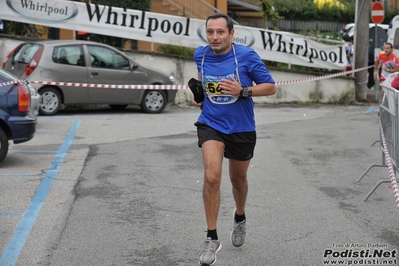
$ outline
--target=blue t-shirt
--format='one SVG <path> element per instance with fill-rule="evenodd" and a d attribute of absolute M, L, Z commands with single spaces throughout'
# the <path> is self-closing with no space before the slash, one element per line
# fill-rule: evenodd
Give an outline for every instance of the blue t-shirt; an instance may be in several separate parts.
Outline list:
<path fill-rule="evenodd" d="M 226 134 L 255 131 L 254 104 L 252 97 L 244 98 L 222 94 L 218 85 L 222 79 L 229 79 L 229 76 L 233 76 L 237 80 L 237 68 L 239 73 L 239 81 L 242 86 L 252 86 L 253 84 L 268 83 L 274 84 L 275 82 L 265 65 L 256 52 L 251 48 L 246 47 L 242 45 L 233 44 L 235 49 L 235 56 L 233 49 L 223 55 L 214 55 L 209 46 L 201 46 L 196 49 L 194 53 L 194 57 L 203 85 L 205 97 L 203 102 L 202 111 L 197 121 L 203 123 L 219 131 Z M 239 63 L 237 67 L 236 61 Z"/>

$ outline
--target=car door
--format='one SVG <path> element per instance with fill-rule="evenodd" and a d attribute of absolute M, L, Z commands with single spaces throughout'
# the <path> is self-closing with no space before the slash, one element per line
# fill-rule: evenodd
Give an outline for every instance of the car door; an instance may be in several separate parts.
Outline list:
<path fill-rule="evenodd" d="M 125 85 L 140 84 L 142 83 L 144 72 L 139 69 L 141 68 L 133 69 L 132 62 L 127 57 L 115 50 L 104 46 L 88 44 L 86 47 L 90 58 L 89 77 L 88 82 L 95 84 Z M 88 89 L 90 100 L 93 102 L 108 104 L 120 104 L 139 103 L 143 90 L 132 89 L 89 87 Z"/>
<path fill-rule="evenodd" d="M 47 68 L 51 70 L 52 74 L 51 81 L 58 82 L 63 82 L 74 83 L 69 86 L 60 86 L 64 95 L 64 104 L 84 103 L 88 103 L 89 100 L 87 87 L 86 87 L 81 84 L 88 84 L 88 74 L 87 63 L 85 59 L 82 45 L 78 44 L 72 45 L 63 45 L 54 47 L 52 53 L 52 58 L 48 60 L 52 63 L 47 65 Z M 41 72 L 45 72 L 43 68 Z"/>

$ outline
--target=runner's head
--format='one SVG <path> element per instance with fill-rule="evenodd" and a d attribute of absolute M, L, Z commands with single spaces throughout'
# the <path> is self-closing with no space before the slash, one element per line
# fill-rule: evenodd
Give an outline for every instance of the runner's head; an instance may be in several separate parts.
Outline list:
<path fill-rule="evenodd" d="M 207 18 L 206 23 L 206 34 L 208 42 L 214 54 L 220 55 L 225 54 L 230 51 L 231 47 L 231 42 L 233 41 L 234 33 L 234 24 L 232 19 L 228 16 L 222 13 L 214 13 Z"/>
<path fill-rule="evenodd" d="M 393 51 L 393 48 L 392 44 L 387 42 L 387 43 L 384 44 L 384 51 L 387 56 L 391 55 Z"/>

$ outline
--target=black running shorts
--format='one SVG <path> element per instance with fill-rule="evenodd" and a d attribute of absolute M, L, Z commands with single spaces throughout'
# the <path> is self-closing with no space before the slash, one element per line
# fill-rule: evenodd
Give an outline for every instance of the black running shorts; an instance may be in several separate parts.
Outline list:
<path fill-rule="evenodd" d="M 197 128 L 198 142 L 198 146 L 201 147 L 203 143 L 209 140 L 216 140 L 225 143 L 225 149 L 224 154 L 225 158 L 238 160 L 241 161 L 245 161 L 253 158 L 255 145 L 256 145 L 256 131 L 248 132 L 242 132 L 230 134 L 225 134 L 218 131 L 214 129 L 203 123 L 198 122 L 194 123 Z"/>

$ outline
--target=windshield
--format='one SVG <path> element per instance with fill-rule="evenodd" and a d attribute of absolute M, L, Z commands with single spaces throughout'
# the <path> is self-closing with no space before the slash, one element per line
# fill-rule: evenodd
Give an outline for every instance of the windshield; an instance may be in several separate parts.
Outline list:
<path fill-rule="evenodd" d="M 13 61 L 15 62 L 22 63 L 26 63 L 26 64 L 30 63 L 30 62 L 38 50 L 40 49 L 41 45 L 39 44 L 30 43 L 26 43 L 18 48 L 18 49 L 14 54 Z"/>

